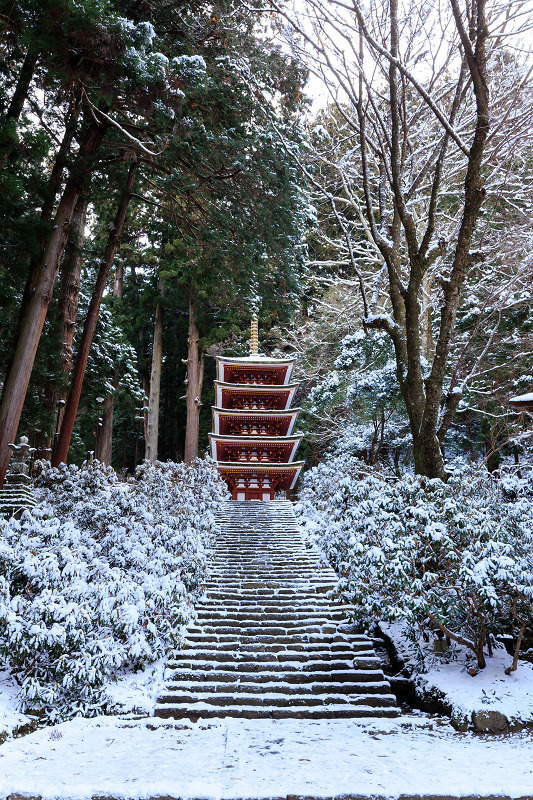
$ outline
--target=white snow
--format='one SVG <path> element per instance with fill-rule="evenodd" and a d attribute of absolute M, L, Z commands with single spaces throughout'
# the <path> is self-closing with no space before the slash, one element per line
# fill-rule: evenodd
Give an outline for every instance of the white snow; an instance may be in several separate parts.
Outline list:
<path fill-rule="evenodd" d="M 341 794 L 384 795 L 392 799 L 404 794 L 483 795 L 530 796 L 533 791 L 533 766 L 531 758 L 532 733 L 490 738 L 454 732 L 449 725 L 421 715 L 390 720 L 348 720 L 316 721 L 294 720 L 226 721 L 182 725 L 173 721 L 100 717 L 92 720 L 76 719 L 4 744 L 0 749 L 0 797 L 21 791 L 41 796 L 45 800 L 60 798 L 80 800 L 96 795 L 135 798 L 170 795 L 185 798 L 263 798 L 296 795 L 332 796 Z"/>
<path fill-rule="evenodd" d="M 474 677 L 466 671 L 464 659 L 446 664 L 433 666 L 428 673 L 420 675 L 418 679 L 419 685 L 429 688 L 434 687 L 443 692 L 454 709 L 454 716 L 466 716 L 470 718 L 473 711 L 498 711 L 505 715 L 510 722 L 516 721 L 533 722 L 533 665 L 521 660 L 516 671 L 507 676 L 504 671 L 512 662 L 512 657 L 503 651 L 499 651 L 491 658 L 487 657 L 487 666 Z"/>
<path fill-rule="evenodd" d="M 499 711 L 512 723 L 533 723 L 533 664 L 520 659 L 517 670 L 507 676 L 504 670 L 511 666 L 513 658 L 502 648 L 494 652 L 493 656 L 486 656 L 486 667 L 472 676 L 466 668 L 475 665 L 475 659 L 467 648 L 453 643 L 453 659 L 448 660 L 443 656 L 430 656 L 426 660 L 427 671 L 413 676 L 420 694 L 428 693 L 433 696 L 437 692 L 443 695 L 443 701 L 451 707 L 451 715 L 458 721 L 466 718 L 470 721 L 474 711 Z M 400 658 L 411 671 L 415 668 L 415 655 L 411 642 L 405 638 L 403 623 L 380 623 L 381 630 L 391 639 Z M 419 645 L 424 646 L 421 638 Z"/>
<path fill-rule="evenodd" d="M 530 393 L 526 394 L 510 398 L 509 402 L 533 402 L 533 393 Z"/>
<path fill-rule="evenodd" d="M 3 734 L 7 733 L 9 735 L 17 728 L 27 725 L 30 721 L 29 717 L 19 712 L 17 708 L 17 695 L 20 688 L 7 670 L 0 668 L 0 743 Z"/>
<path fill-rule="evenodd" d="M 164 676 L 166 657 L 146 666 L 144 670 L 132 673 L 127 672 L 119 677 L 115 682 L 108 684 L 107 690 L 115 709 L 123 713 L 136 712 L 147 714 L 152 714 L 159 694 L 164 683 Z"/>

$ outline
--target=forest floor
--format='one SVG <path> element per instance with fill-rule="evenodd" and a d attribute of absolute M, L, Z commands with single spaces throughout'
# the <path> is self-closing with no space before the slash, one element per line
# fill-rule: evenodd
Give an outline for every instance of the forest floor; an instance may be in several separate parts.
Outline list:
<path fill-rule="evenodd" d="M 84 800 L 96 796 L 110 798 L 144 798 L 162 796 L 177 798 L 278 798 L 292 796 L 322 798 L 348 795 L 368 798 L 431 797 L 455 798 L 478 797 L 533 798 L 533 732 L 529 730 L 502 736 L 479 736 L 455 731 L 446 720 L 416 713 L 391 720 L 228 720 L 182 724 L 153 718 L 101 717 L 91 720 L 77 719 L 6 742 L 0 749 L 0 798 L 23 794 L 44 799 Z"/>

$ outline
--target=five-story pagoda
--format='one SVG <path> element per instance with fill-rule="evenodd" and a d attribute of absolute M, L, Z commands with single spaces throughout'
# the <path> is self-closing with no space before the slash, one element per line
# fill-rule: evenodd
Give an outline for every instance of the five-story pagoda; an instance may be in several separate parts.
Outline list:
<path fill-rule="evenodd" d="M 242 358 L 217 357 L 217 379 L 215 383 L 215 405 L 212 410 L 214 432 L 210 434 L 211 456 L 217 463 L 219 472 L 225 480 L 234 500 L 273 500 L 276 491 L 285 491 L 293 489 L 304 462 L 294 462 L 294 456 L 303 435 L 292 433 L 300 409 L 291 407 L 297 385 L 290 382 L 295 359 L 273 359 L 258 353 L 258 339 L 257 318 L 253 316 L 250 355 Z"/>

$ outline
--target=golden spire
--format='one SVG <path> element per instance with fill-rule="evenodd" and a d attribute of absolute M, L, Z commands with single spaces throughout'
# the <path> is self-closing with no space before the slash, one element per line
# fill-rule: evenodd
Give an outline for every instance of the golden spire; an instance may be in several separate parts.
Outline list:
<path fill-rule="evenodd" d="M 258 355 L 258 318 L 256 313 L 253 313 L 251 320 L 251 325 L 250 348 L 250 355 Z"/>

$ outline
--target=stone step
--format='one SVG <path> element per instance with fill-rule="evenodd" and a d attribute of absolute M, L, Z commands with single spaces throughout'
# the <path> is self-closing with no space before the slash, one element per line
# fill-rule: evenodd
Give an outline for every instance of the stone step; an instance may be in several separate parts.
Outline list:
<path fill-rule="evenodd" d="M 234 681 L 208 683 L 208 681 L 197 682 L 187 681 L 166 684 L 166 691 L 173 694 L 202 693 L 214 694 L 212 693 L 239 694 L 243 692 L 247 694 L 266 694 L 273 693 L 287 695 L 326 695 L 341 694 L 345 695 L 362 694 L 390 695 L 390 685 L 385 681 L 369 681 L 358 683 L 348 681 L 340 683 L 331 682 L 315 683 L 286 683 L 274 681 L 259 683 Z"/>
<path fill-rule="evenodd" d="M 168 666 L 171 670 L 180 671 L 197 669 L 204 672 L 214 671 L 230 671 L 250 673 L 267 671 L 284 673 L 291 672 L 306 672 L 318 674 L 328 673 L 330 669 L 337 671 L 343 671 L 355 669 L 366 671 L 373 670 L 381 675 L 381 665 L 379 661 L 368 658 L 342 658 L 337 654 L 336 658 L 326 659 L 322 658 L 322 654 L 315 654 L 314 658 L 303 657 L 297 658 L 300 654 L 296 653 L 290 658 L 271 658 L 259 657 L 263 654 L 249 654 L 244 658 L 233 657 L 229 654 L 222 654 L 218 662 L 200 657 L 177 658 L 169 661 Z"/>
<path fill-rule="evenodd" d="M 213 648 L 208 644 L 205 648 L 197 646 L 193 649 L 185 649 L 178 651 L 180 660 L 200 660 L 219 662 L 236 660 L 243 661 L 248 659 L 256 661 L 287 661 L 302 662 L 320 659 L 324 661 L 339 659 L 352 660 L 356 657 L 358 661 L 364 658 L 368 663 L 372 660 L 376 663 L 380 663 L 378 658 L 373 655 L 373 649 L 369 649 L 355 655 L 351 648 L 345 647 L 342 651 L 336 652 L 328 651 L 324 652 L 316 651 L 311 649 L 304 652 L 295 650 L 287 650 L 277 653 L 256 652 L 243 649 L 236 651 L 225 651 Z"/>
<path fill-rule="evenodd" d="M 377 684 L 389 687 L 389 685 L 380 669 L 365 670 L 352 668 L 344 671 L 338 670 L 333 670 L 320 673 L 299 670 L 286 672 L 280 671 L 255 671 L 247 672 L 240 670 L 225 671 L 210 669 L 204 671 L 197 669 L 178 669 L 172 672 L 169 680 L 173 682 L 196 682 L 200 680 L 207 682 L 249 684 L 282 684 L 286 686 L 295 685 L 322 685 L 330 682 L 335 684 L 352 683 L 356 680 L 358 684 Z"/>
<path fill-rule="evenodd" d="M 305 587 L 283 588 L 279 586 L 275 587 L 267 587 L 262 584 L 262 588 L 252 587 L 247 587 L 235 584 L 231 586 L 217 587 L 210 587 L 206 589 L 205 596 L 209 599 L 217 599 L 222 600 L 239 597 L 246 599 L 265 597 L 290 600 L 294 598 L 300 598 L 309 602 L 316 596 L 326 596 L 333 593 L 332 586 L 322 587 Z"/>
<path fill-rule="evenodd" d="M 281 568 L 271 568 L 267 567 L 263 568 L 254 567 L 253 569 L 244 567 L 240 570 L 235 569 L 227 570 L 222 568 L 218 569 L 210 569 L 209 576 L 209 581 L 212 582 L 226 581 L 224 582 L 241 581 L 261 581 L 265 580 L 269 582 L 284 579 L 313 582 L 316 575 L 316 567 L 304 567 L 297 564 Z M 331 582 L 334 582 L 332 575 Z"/>
<path fill-rule="evenodd" d="M 280 605 L 279 601 L 273 602 L 235 603 L 231 605 L 227 604 L 222 605 L 217 601 L 212 601 L 210 605 L 204 600 L 196 605 L 196 614 L 204 616 L 211 614 L 226 614 L 231 617 L 236 613 L 240 614 L 265 615 L 273 617 L 277 615 L 315 615 L 319 614 L 330 619 L 332 614 L 341 614 L 347 622 L 352 612 L 351 608 L 341 605 L 333 605 L 326 603 L 319 605 L 307 603 Z"/>
<path fill-rule="evenodd" d="M 315 635 L 306 636 L 295 634 L 288 636 L 277 636 L 263 635 L 259 637 L 242 634 L 238 636 L 233 634 L 186 633 L 186 641 L 196 645 L 212 643 L 223 644 L 230 644 L 238 642 L 245 644 L 265 644 L 279 645 L 302 644 L 309 646 L 332 647 L 330 646 L 364 649 L 372 649 L 371 643 L 355 638 L 348 638 L 344 635 L 325 636 Z"/>
<path fill-rule="evenodd" d="M 292 591 L 305 592 L 313 593 L 315 591 L 332 591 L 336 588 L 336 584 L 332 581 L 323 581 L 296 577 L 286 580 L 278 580 L 274 575 L 273 577 L 257 580 L 249 579 L 237 580 L 230 578 L 211 578 L 206 583 L 206 590 L 215 589 L 227 589 L 233 591 L 247 589 L 271 590 L 274 588 L 280 589 L 279 594 L 288 594 Z"/>
<path fill-rule="evenodd" d="M 203 703 L 213 706 L 221 707 L 238 705 L 250 707 L 274 706 L 281 708 L 297 706 L 302 707 L 312 707 L 333 705 L 346 706 L 388 707 L 397 705 L 395 695 L 389 694 L 377 695 L 373 694 L 319 695 L 286 695 L 281 693 L 273 692 L 263 695 L 252 694 L 240 692 L 236 695 L 231 693 L 225 694 L 193 693 L 189 692 L 181 694 L 163 693 L 158 700 L 158 704 L 171 704 L 181 705 L 188 704 L 192 707 L 197 703 Z"/>
<path fill-rule="evenodd" d="M 340 611 L 352 614 L 353 609 L 350 605 L 336 598 L 319 595 L 308 596 L 297 594 L 292 597 L 281 598 L 274 594 L 258 596 L 254 593 L 244 596 L 228 595 L 222 604 L 219 599 L 204 594 L 195 607 L 200 610 L 224 611 L 228 610 L 247 611 L 276 610 L 282 613 L 297 613 L 309 611 L 313 612 L 320 611 L 327 613 L 331 611 Z"/>
<path fill-rule="evenodd" d="M 328 674 L 333 671 L 359 670 L 364 672 L 372 670 L 382 675 L 379 659 L 337 659 L 329 661 L 319 658 L 312 660 L 263 660 L 254 658 L 247 660 L 232 659 L 228 658 L 217 661 L 207 660 L 203 658 L 171 659 L 168 663 L 168 668 L 178 671 L 191 670 L 199 670 L 205 672 L 213 672 L 217 671 L 226 672 L 232 671 L 249 673 L 260 672 L 273 672 L 286 673 L 290 671 L 300 673 Z"/>
<path fill-rule="evenodd" d="M 286 622 L 292 622 L 297 623 L 310 621 L 314 622 L 323 621 L 324 623 L 335 621 L 346 622 L 346 615 L 340 610 L 336 609 L 328 614 L 320 611 L 296 612 L 284 612 L 280 611 L 275 613 L 263 610 L 254 612 L 248 610 L 198 611 L 197 616 L 198 621 L 214 621 L 224 620 L 228 622 L 257 624 L 259 622 L 275 621 L 279 624 Z"/>
<path fill-rule="evenodd" d="M 241 617 L 237 615 L 219 616 L 204 614 L 198 616 L 197 621 L 193 624 L 195 628 L 209 626 L 215 628 L 225 627 L 248 628 L 261 629 L 259 628 L 282 627 L 286 629 L 303 630 L 309 626 L 317 627 L 328 626 L 335 632 L 339 627 L 342 631 L 354 628 L 342 613 L 334 612 L 332 617 L 322 613 L 299 615 L 295 618 L 288 615 L 284 618 L 276 614 L 270 614 L 265 612 L 252 615 L 245 614 Z"/>
<path fill-rule="evenodd" d="M 196 618 L 188 627 L 184 649 L 175 651 L 168 663 L 167 684 L 158 701 L 156 715 L 161 717 L 188 718 L 242 717 L 250 719 L 273 719 L 294 718 L 323 719 L 398 716 L 395 700 L 369 638 L 358 632 L 348 618 L 353 609 L 337 595 L 338 578 L 330 567 L 324 567 L 319 555 L 305 540 L 298 527 L 291 504 L 287 501 L 252 502 L 224 501 L 217 516 L 220 529 L 214 549 L 204 594 L 196 608 Z"/>
<path fill-rule="evenodd" d="M 394 707 L 377 708 L 369 706 L 336 705 L 312 707 L 296 706 L 289 708 L 281 708 L 274 706 L 253 709 L 237 705 L 220 708 L 209 707 L 205 704 L 196 704 L 180 706 L 172 704 L 158 704 L 153 715 L 159 718 L 188 719 L 194 722 L 200 719 L 208 719 L 221 717 L 253 719 L 326 719 L 385 718 L 393 718 L 399 715 L 398 709 Z"/>
<path fill-rule="evenodd" d="M 217 624 L 204 625 L 196 630 L 190 629 L 192 633 L 203 631 L 209 633 L 231 634 L 237 631 L 246 631 L 247 636 L 260 636 L 264 633 L 271 635 L 287 635 L 287 632 L 293 630 L 297 631 L 301 634 L 329 634 L 334 635 L 338 629 L 336 626 L 327 624 L 321 625 L 311 625 L 291 626 L 287 623 L 284 623 L 284 627 L 278 625 L 265 623 L 265 625 L 260 627 L 225 624 L 215 625 Z"/>
<path fill-rule="evenodd" d="M 374 653 L 373 649 L 363 646 L 358 646 L 347 648 L 346 644 L 337 643 L 324 645 L 291 641 L 285 644 L 234 641 L 218 643 L 197 641 L 193 642 L 187 638 L 187 644 L 193 645 L 195 649 L 201 651 L 207 647 L 217 646 L 217 653 L 246 652 L 256 654 L 264 654 L 307 653 L 316 656 L 320 654 L 333 654 L 337 657 L 346 657 L 347 653 L 351 655 L 355 653 L 358 657 L 371 657 Z"/>

